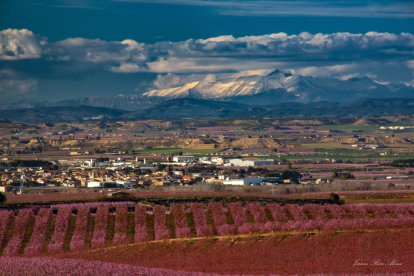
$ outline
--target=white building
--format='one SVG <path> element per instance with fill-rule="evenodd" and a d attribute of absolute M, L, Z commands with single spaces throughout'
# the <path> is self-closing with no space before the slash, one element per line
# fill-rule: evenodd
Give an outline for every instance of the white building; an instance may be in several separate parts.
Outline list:
<path fill-rule="evenodd" d="M 241 179 L 235 179 L 223 180 L 223 184 L 228 185 L 245 185 L 256 184 L 260 184 L 263 182 L 263 178 L 245 178 Z"/>
<path fill-rule="evenodd" d="M 114 185 L 118 187 L 124 185 L 122 186 L 127 186 L 129 187 L 133 185 L 134 183 L 135 182 L 121 181 L 88 181 L 87 183 L 87 187 L 90 188 L 104 188 L 106 184 L 107 185 Z"/>
<path fill-rule="evenodd" d="M 91 161 L 84 161 L 82 165 L 84 167 L 106 167 L 111 166 L 111 163 L 109 162 L 97 162 L 92 159 L 89 160 Z"/>
<path fill-rule="evenodd" d="M 202 157 L 200 161 L 198 161 L 204 164 L 224 165 L 222 164 L 224 164 L 224 159 L 220 157 Z"/>
<path fill-rule="evenodd" d="M 116 184 L 121 185 L 128 187 L 131 187 L 134 183 L 135 182 L 121 181 L 115 181 Z"/>
<path fill-rule="evenodd" d="M 229 162 L 223 165 L 226 166 L 246 166 L 244 167 L 253 166 L 251 167 L 258 166 L 273 165 L 275 161 L 271 160 L 251 160 L 235 159 L 231 159 L 227 161 Z"/>
<path fill-rule="evenodd" d="M 395 175 L 393 176 L 387 176 L 386 179 L 407 179 L 410 177 L 406 176 L 401 176 Z"/>
<path fill-rule="evenodd" d="M 88 181 L 87 184 L 88 189 L 90 187 L 97 188 L 95 187 L 102 188 L 104 187 L 104 183 L 106 182 L 94 181 Z"/>
<path fill-rule="evenodd" d="M 197 161 L 198 158 L 197 158 L 193 156 L 174 156 L 173 159 L 174 162 L 186 162 L 191 163 Z"/>

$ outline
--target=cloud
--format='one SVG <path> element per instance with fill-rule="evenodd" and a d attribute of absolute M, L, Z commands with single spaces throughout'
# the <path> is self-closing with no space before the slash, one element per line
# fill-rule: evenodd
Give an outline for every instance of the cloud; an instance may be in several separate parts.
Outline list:
<path fill-rule="evenodd" d="M 353 78 L 359 78 L 361 76 L 360 73 L 353 73 L 355 74 L 344 75 L 340 77 L 337 78 L 341 80 L 343 81 Z"/>
<path fill-rule="evenodd" d="M 51 50 L 46 54 L 51 57 L 62 56 L 69 56 L 74 59 L 80 61 L 86 61 L 95 63 L 118 62 L 124 62 L 132 58 L 133 54 L 139 49 L 139 43 L 129 40 L 120 42 L 116 41 L 111 41 L 109 42 L 98 39 L 69 38 L 50 45 Z"/>
<path fill-rule="evenodd" d="M 211 74 L 207 75 L 197 74 L 183 75 L 177 75 L 169 73 L 167 74 L 159 74 L 156 78 L 152 84 L 152 89 L 165 89 L 182 86 L 183 85 L 187 83 L 195 82 L 204 80 L 208 80 L 212 81 L 215 80 L 215 75 Z"/>
<path fill-rule="evenodd" d="M 346 80 L 352 78 L 359 78 L 363 76 L 373 79 L 378 79 L 378 74 L 374 71 L 381 67 L 378 62 L 373 61 L 369 62 L 362 62 L 364 63 L 354 62 L 346 64 L 340 64 L 328 66 L 317 66 L 301 67 L 293 70 L 294 73 L 306 76 L 319 77 L 331 77 L 342 80 Z"/>
<path fill-rule="evenodd" d="M 405 85 L 409 86 L 414 87 L 414 80 L 413 80 L 409 82 L 404 82 Z"/>
<path fill-rule="evenodd" d="M 28 94 L 30 92 L 37 91 L 38 85 L 37 80 L 31 79 L 24 80 L 8 79 L 0 79 L 0 95 L 5 95 L 8 97 L 12 97 L 18 95 Z"/>
<path fill-rule="evenodd" d="M 33 59 L 41 57 L 43 46 L 48 42 L 44 39 L 35 34 L 31 31 L 26 29 L 16 30 L 18 29 L 7 29 L 0 32 L 0 60 L 10 60 L 29 59 Z"/>
<path fill-rule="evenodd" d="M 365 74 L 365 76 L 371 79 L 375 79 L 378 78 L 377 74 L 374 74 L 369 73 Z"/>
<path fill-rule="evenodd" d="M 409 60 L 408 62 L 407 60 L 407 65 L 409 68 L 414 69 L 414 60 Z"/>
<path fill-rule="evenodd" d="M 115 73 L 133 73 L 146 71 L 142 68 L 140 68 L 138 64 L 130 63 L 122 63 L 121 65 L 117 66 L 111 66 L 109 70 Z"/>
<path fill-rule="evenodd" d="M 236 77 L 250 75 L 264 75 L 278 68 L 294 70 L 298 74 L 316 77 L 333 77 L 343 79 L 353 76 L 378 76 L 378 81 L 390 81 L 385 75 L 404 76 L 400 81 L 408 81 L 407 74 L 411 76 L 414 68 L 414 35 L 407 33 L 398 34 L 371 32 L 364 34 L 357 34 L 342 32 L 327 34 L 313 34 L 306 32 L 293 35 L 278 33 L 255 36 L 236 37 L 229 35 L 200 39 L 191 39 L 177 42 L 163 41 L 152 44 L 141 43 L 130 39 L 119 41 L 106 41 L 98 39 L 70 38 L 52 43 L 28 30 L 15 30 L 9 29 L 0 32 L 0 57 L 3 61 L 0 65 L 0 70 L 9 70 L 18 74 L 7 79 L 76 78 L 81 79 L 93 74 L 104 71 L 116 74 L 130 74 L 153 73 L 161 74 L 164 78 L 149 82 L 154 87 L 169 87 L 193 80 L 199 81 L 206 77 L 212 79 L 224 77 Z M 386 72 L 387 68 L 396 68 L 397 72 Z"/>
<path fill-rule="evenodd" d="M 112 0 L 114 1 L 129 2 L 185 5 L 211 7 L 216 9 L 220 14 L 238 16 L 318 16 L 341 17 L 385 18 L 414 18 L 414 4 L 410 1 L 395 1 L 391 2 L 381 1 L 364 1 L 356 3 L 355 1 L 350 0 L 331 2 L 333 1 L 313 1 L 301 0 L 297 1 L 281 0 L 269 0 L 265 1 L 261 0 L 256 1 L 250 0 L 236 0 L 232 1 L 216 0 Z"/>
<path fill-rule="evenodd" d="M 363 69 L 361 68 L 360 68 L 358 64 L 354 63 L 350 63 L 352 64 L 344 64 L 329 66 L 320 66 L 318 67 L 314 66 L 306 67 L 295 70 L 294 69 L 294 73 L 306 76 L 319 77 L 329 77 L 334 76 L 340 78 L 340 79 L 345 78 L 350 75 L 349 73 L 354 71 L 358 69 L 359 70 Z M 351 73 L 355 75 L 357 73 Z"/>
<path fill-rule="evenodd" d="M 258 36 L 248 36 L 236 38 L 232 36 L 222 36 L 205 39 L 191 39 L 179 42 L 164 41 L 153 44 L 145 44 L 129 39 L 121 41 L 105 41 L 98 39 L 70 38 L 54 43 L 50 43 L 27 30 L 9 30 L 2 31 L 2 51 L 0 56 L 4 59 L 43 59 L 51 61 L 66 61 L 102 64 L 112 72 L 121 73 L 154 72 L 160 73 L 181 72 L 187 70 L 205 71 L 236 70 L 234 71 L 265 69 L 264 63 L 303 62 L 329 62 L 334 63 L 367 60 L 390 60 L 399 58 L 406 61 L 414 59 L 414 35 L 407 33 L 396 34 L 371 32 L 364 34 L 339 33 L 325 34 L 312 34 L 305 32 L 295 35 L 280 33 Z M 246 59 L 262 66 L 249 68 L 242 65 Z"/>
<path fill-rule="evenodd" d="M 258 69 L 256 70 L 244 70 L 237 73 L 231 74 L 230 77 L 234 77 L 235 78 L 247 76 L 256 75 L 263 76 L 267 75 L 273 71 L 273 69 Z"/>

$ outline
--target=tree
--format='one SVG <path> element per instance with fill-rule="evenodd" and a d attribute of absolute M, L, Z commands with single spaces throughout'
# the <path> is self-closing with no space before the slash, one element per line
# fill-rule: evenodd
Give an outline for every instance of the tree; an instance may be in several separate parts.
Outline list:
<path fill-rule="evenodd" d="M 276 172 L 267 172 L 269 173 L 265 173 L 264 176 L 266 178 L 275 177 L 279 177 L 281 176 L 280 173 Z"/>
<path fill-rule="evenodd" d="M 54 164 L 54 165 L 48 167 L 47 169 L 49 170 L 53 170 L 54 171 L 59 170 L 59 169 L 58 165 Z"/>
<path fill-rule="evenodd" d="M 393 183 L 389 183 L 388 185 L 388 189 L 394 189 L 395 188 L 395 184 Z"/>
<path fill-rule="evenodd" d="M 339 195 L 334 193 L 332 193 L 329 195 L 329 199 L 336 201 L 339 201 L 340 199 Z"/>
<path fill-rule="evenodd" d="M 335 171 L 332 176 L 332 178 L 338 178 L 344 180 L 351 179 L 355 179 L 354 175 L 350 174 L 352 173 L 347 172 L 338 174 L 339 173 Z"/>
<path fill-rule="evenodd" d="M 7 200 L 6 196 L 2 193 L 0 191 L 0 204 L 2 204 L 6 202 Z"/>
<path fill-rule="evenodd" d="M 166 166 L 167 165 L 162 164 L 158 164 L 157 171 L 161 171 L 165 170 Z"/>

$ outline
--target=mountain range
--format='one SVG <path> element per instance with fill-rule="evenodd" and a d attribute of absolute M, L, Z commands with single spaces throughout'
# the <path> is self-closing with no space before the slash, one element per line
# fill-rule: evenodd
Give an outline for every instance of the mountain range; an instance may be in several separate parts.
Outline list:
<path fill-rule="evenodd" d="M 144 110 L 174 99 L 189 98 L 246 104 L 260 106 L 290 102 L 306 104 L 316 102 L 332 102 L 343 103 L 357 101 L 364 99 L 405 98 L 414 98 L 414 87 L 408 86 L 402 83 L 380 83 L 366 77 L 341 80 L 333 78 L 304 76 L 280 70 L 276 70 L 265 76 L 253 75 L 234 78 L 219 79 L 215 81 L 202 81 L 192 82 L 176 87 L 165 89 L 151 90 L 141 95 L 94 96 L 85 98 L 66 100 L 54 103 L 25 101 L 12 104 L 0 104 L 0 109 L 16 109 L 69 106 L 86 106 L 110 108 L 129 111 L 135 111 Z"/>
<path fill-rule="evenodd" d="M 401 83 L 393 83 L 383 84 L 366 77 L 341 80 L 330 78 L 317 78 L 299 75 L 279 70 L 275 71 L 265 76 L 247 76 L 209 81 L 192 82 L 181 86 L 165 89 L 152 90 L 140 95 L 99 96 L 61 101 L 56 103 L 23 101 L 15 104 L 0 104 L 0 119 L 6 119 L 16 122 L 66 122 L 101 121 L 122 120 L 129 121 L 143 119 L 219 118 L 264 117 L 360 117 L 372 115 L 389 115 L 414 114 L 414 88 Z"/>
<path fill-rule="evenodd" d="M 265 76 L 245 76 L 236 78 L 220 79 L 216 81 L 206 81 L 192 82 L 179 87 L 157 90 L 152 90 L 143 94 L 142 96 L 168 99 L 187 98 L 192 98 L 236 102 L 257 105 L 263 105 L 276 104 L 284 102 L 295 102 L 307 104 L 307 103 L 323 101 L 344 103 L 355 101 L 367 98 L 410 98 L 414 97 L 414 87 L 410 87 L 400 83 L 381 84 L 367 77 L 357 78 L 351 78 L 347 80 L 342 80 L 331 78 L 316 78 L 309 76 L 304 76 L 278 70 L 275 71 Z"/>
<path fill-rule="evenodd" d="M 85 122 L 122 121 L 178 119 L 201 118 L 241 118 L 256 117 L 260 118 L 269 117 L 300 117 L 304 118 L 325 117 L 330 117 L 353 118 L 357 117 L 393 115 L 414 114 L 414 99 L 401 98 L 385 99 L 366 99 L 349 103 L 321 102 L 316 102 L 305 104 L 290 102 L 264 106 L 249 105 L 240 103 L 217 101 L 189 98 L 179 98 L 162 103 L 144 110 L 132 111 L 128 111 L 108 108 L 84 106 L 48 107 L 4 110 L 0 110 L 0 119 L 6 119 L 13 122 L 26 123 L 55 122 Z"/>

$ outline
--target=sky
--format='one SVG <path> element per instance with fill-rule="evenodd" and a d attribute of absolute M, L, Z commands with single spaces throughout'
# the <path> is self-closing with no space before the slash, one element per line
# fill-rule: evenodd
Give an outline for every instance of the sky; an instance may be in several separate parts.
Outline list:
<path fill-rule="evenodd" d="M 152 89 L 162 89 L 181 85 L 188 82 L 251 75 L 265 75 L 276 69 L 289 70 L 295 73 L 315 77 L 331 77 L 345 80 L 352 77 L 368 77 L 379 82 L 401 82 L 414 87 L 414 0 L 369 0 L 365 1 L 349 0 L 334 1 L 328 0 L 257 0 L 20 0 L 1 0 L 0 5 L 0 102 L 18 102 L 23 100 L 56 102 L 61 100 L 99 95 L 140 94 Z"/>

